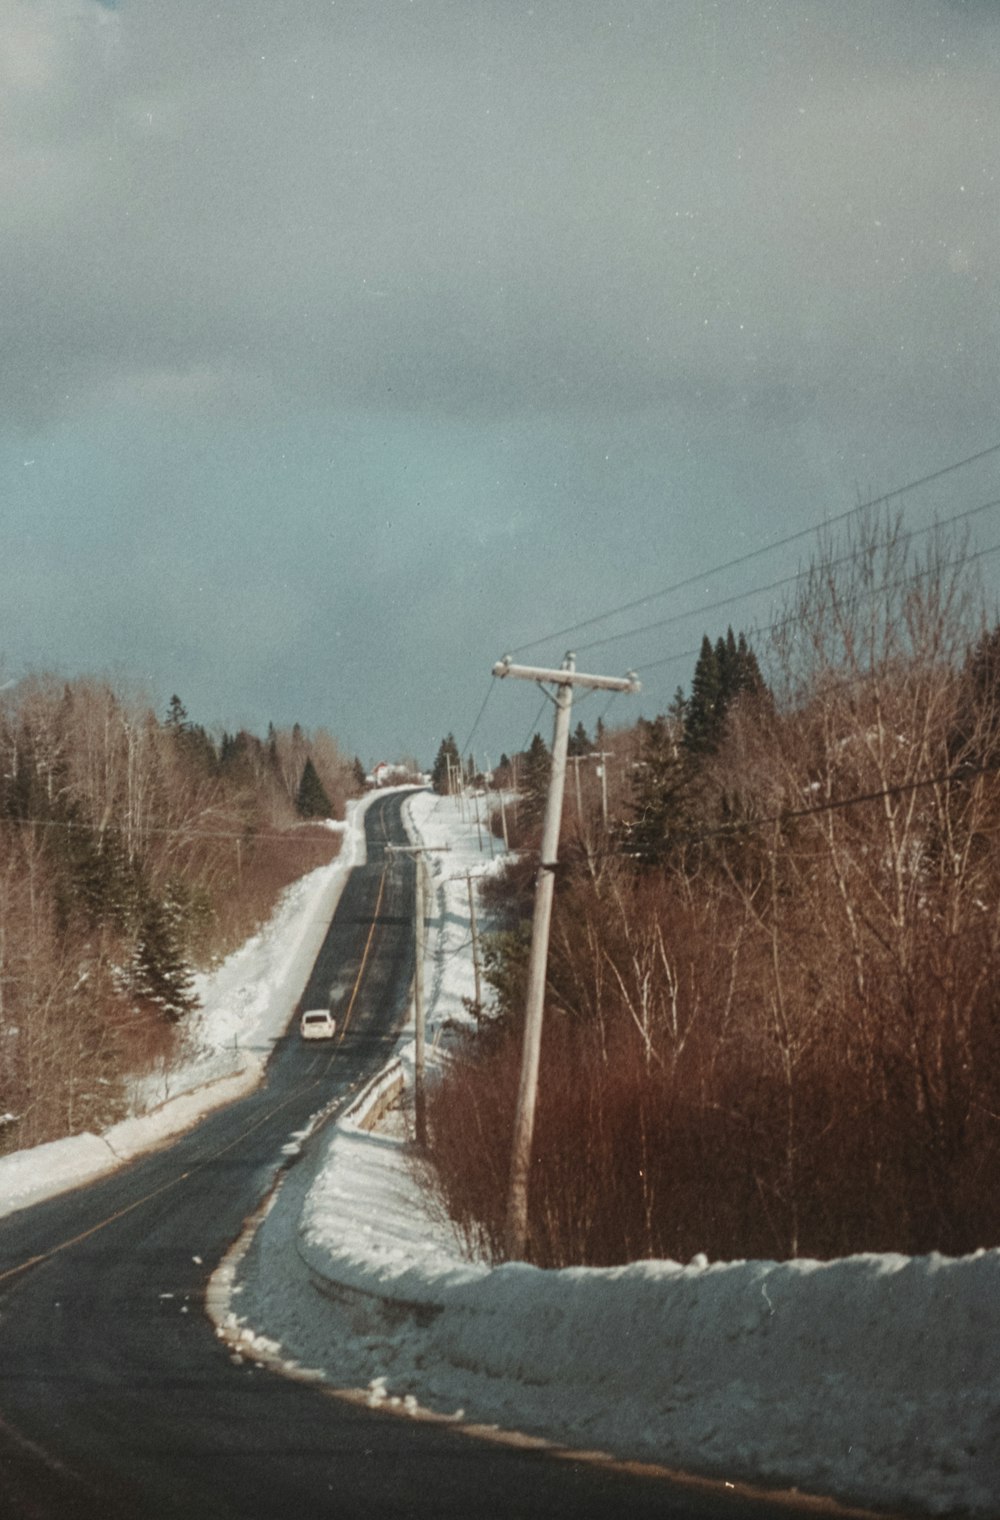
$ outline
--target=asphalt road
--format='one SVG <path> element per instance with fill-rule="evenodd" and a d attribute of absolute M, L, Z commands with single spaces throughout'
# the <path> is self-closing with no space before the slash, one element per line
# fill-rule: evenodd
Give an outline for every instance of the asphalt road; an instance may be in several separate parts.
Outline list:
<path fill-rule="evenodd" d="M 368 864 L 351 873 L 302 1003 L 320 1006 L 332 992 L 339 1003 L 340 1037 L 334 1046 L 303 1044 L 294 1030 L 278 1042 L 265 1085 L 250 1097 L 216 1113 L 181 1139 L 104 1180 L 0 1221 L 0 1516 L 8 1520 L 315 1520 L 319 1517 L 657 1517 L 775 1515 L 776 1505 L 690 1493 L 649 1476 L 625 1474 L 494 1444 L 338 1401 L 312 1387 L 232 1359 L 207 1318 L 204 1303 L 207 1279 L 288 1160 L 282 1148 L 326 1104 L 344 1105 L 385 1058 L 406 1008 L 412 965 L 413 864 L 404 856 L 388 856 L 384 843 L 403 840 L 399 795 L 377 799 L 367 813 Z"/>

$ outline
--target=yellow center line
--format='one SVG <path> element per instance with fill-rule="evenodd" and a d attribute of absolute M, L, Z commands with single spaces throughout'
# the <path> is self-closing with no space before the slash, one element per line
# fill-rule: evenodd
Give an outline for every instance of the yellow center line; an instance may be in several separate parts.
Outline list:
<path fill-rule="evenodd" d="M 345 1013 L 340 1033 L 340 1044 L 346 1031 L 359 992 L 378 922 L 378 917 L 384 893 L 388 867 L 383 867 L 376 901 L 373 911 L 372 921 L 346 1013 Z"/>
<path fill-rule="evenodd" d="M 75 1245 L 79 1244 L 207 1167 L 231 1150 L 283 1109 L 296 1100 L 306 1091 L 319 1085 L 320 1076 L 305 1083 L 246 1128 L 234 1139 L 149 1193 L 102 1219 L 83 1231 L 1 1273 L 0 1284 L 16 1277 L 36 1265 L 42 1264 Z M 388 867 L 383 867 L 371 925 L 341 1031 L 341 1039 L 350 1019 L 369 957 L 384 892 Z"/>

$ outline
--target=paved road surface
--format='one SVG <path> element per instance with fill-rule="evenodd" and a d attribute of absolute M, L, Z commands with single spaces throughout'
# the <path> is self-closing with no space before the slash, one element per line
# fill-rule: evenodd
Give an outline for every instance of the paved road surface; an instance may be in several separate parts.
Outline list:
<path fill-rule="evenodd" d="M 322 1004 L 332 989 L 342 1000 L 342 1037 L 335 1046 L 302 1044 L 294 1030 L 279 1042 L 262 1090 L 212 1116 L 177 1142 L 100 1182 L 0 1221 L 0 1517 L 35 1520 L 317 1520 L 321 1517 L 564 1517 L 771 1516 L 776 1508 L 679 1494 L 660 1480 L 616 1474 L 491 1444 L 350 1405 L 251 1365 L 234 1363 L 204 1313 L 204 1294 L 211 1272 L 288 1159 L 281 1150 L 320 1108 L 334 1100 L 342 1106 L 382 1062 L 405 1010 L 412 965 L 413 861 L 384 853 L 384 843 L 403 840 L 399 795 L 377 799 L 366 816 L 369 862 L 350 876 L 302 1002 Z"/>

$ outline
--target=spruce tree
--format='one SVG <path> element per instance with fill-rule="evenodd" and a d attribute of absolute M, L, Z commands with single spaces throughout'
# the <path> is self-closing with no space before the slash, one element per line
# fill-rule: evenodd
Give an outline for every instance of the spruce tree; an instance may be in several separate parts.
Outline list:
<path fill-rule="evenodd" d="M 724 637 L 720 636 L 714 646 L 705 634 L 693 677 L 690 699 L 685 703 L 679 691 L 674 707 L 684 713 L 684 746 L 690 755 L 714 754 L 721 741 L 727 712 L 737 698 L 743 696 L 762 698 L 768 693 L 756 658 L 742 631 L 737 639 L 731 626 Z"/>
<path fill-rule="evenodd" d="M 307 757 L 296 796 L 295 805 L 300 816 L 307 818 L 327 818 L 332 816 L 332 806 L 316 770 L 311 758 Z"/>
<path fill-rule="evenodd" d="M 587 733 L 585 726 L 581 720 L 577 724 L 568 742 L 568 753 L 572 756 L 584 756 L 590 754 L 594 747 Z"/>
<path fill-rule="evenodd" d="M 441 743 L 431 773 L 431 782 L 434 791 L 440 795 L 449 795 L 452 777 L 459 777 L 461 773 L 461 761 L 456 741 L 453 734 L 449 733 Z"/>
<path fill-rule="evenodd" d="M 527 750 L 521 758 L 519 782 L 523 805 L 529 817 L 540 817 L 544 809 L 551 768 L 551 755 L 541 735 L 536 732 Z"/>
<path fill-rule="evenodd" d="M 132 991 L 143 1002 L 154 1005 L 168 1022 L 177 1023 L 197 1006 L 198 1001 L 194 992 L 191 968 L 184 951 L 184 913 L 181 899 L 184 893 L 169 889 L 162 898 L 149 895 L 142 907 L 131 975 Z"/>
<path fill-rule="evenodd" d="M 678 744 L 680 725 L 675 717 L 659 715 L 655 720 L 639 719 L 638 726 L 641 742 L 639 763 L 633 774 L 632 810 L 635 818 L 625 829 L 626 849 L 645 864 L 655 864 L 664 860 L 671 847 L 672 838 L 687 825 L 694 771 L 693 756 Z"/>
<path fill-rule="evenodd" d="M 713 647 L 707 633 L 703 639 L 692 681 L 691 695 L 687 705 L 683 745 L 690 754 L 705 754 L 713 752 L 717 748 L 723 714 L 722 701 L 722 683 L 719 665 L 718 646 Z"/>

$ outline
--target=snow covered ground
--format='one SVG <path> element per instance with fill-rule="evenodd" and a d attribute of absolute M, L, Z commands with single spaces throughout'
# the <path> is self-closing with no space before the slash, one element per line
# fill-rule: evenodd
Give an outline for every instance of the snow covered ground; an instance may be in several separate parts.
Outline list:
<path fill-rule="evenodd" d="M 347 824 L 330 824 L 344 834 L 341 851 L 334 862 L 306 875 L 287 889 L 272 920 L 213 971 L 197 976 L 194 988 L 202 1004 L 191 1020 L 186 1049 L 175 1063 L 162 1066 L 134 1086 L 130 1116 L 102 1135 L 81 1134 L 0 1158 L 0 1217 L 91 1180 L 192 1126 L 203 1115 L 253 1089 L 259 1082 L 274 1041 L 284 1031 L 310 971 L 351 867 L 364 861 L 363 817 L 371 797 L 349 803 Z"/>
<path fill-rule="evenodd" d="M 324 1153 L 290 1172 L 241 1261 L 222 1275 L 236 1287 L 218 1311 L 245 1354 L 295 1362 L 340 1387 L 366 1389 L 369 1402 L 416 1412 L 420 1405 L 456 1417 L 721 1478 L 837 1495 L 848 1502 L 942 1513 L 1000 1514 L 1000 1251 L 960 1260 L 868 1255 L 837 1262 L 638 1263 L 620 1269 L 543 1272 L 520 1263 L 494 1269 L 465 1260 L 447 1222 L 430 1217 L 401 1132 L 366 1132 L 356 1119 L 339 1123 Z M 422 793 L 409 804 L 412 832 L 424 844 L 452 843 L 451 854 L 431 855 L 437 899 L 425 958 L 430 1027 L 467 1017 L 462 1000 L 473 993 L 466 872 L 490 869 L 473 816 L 459 817 L 457 804 Z"/>
<path fill-rule="evenodd" d="M 415 1411 L 422 1405 L 458 1418 L 541 1434 L 552 1440 L 737 1480 L 797 1486 L 852 1501 L 938 1513 L 1000 1514 L 1000 1251 L 984 1251 L 963 1260 L 864 1255 L 837 1262 L 640 1263 L 618 1269 L 542 1272 L 519 1263 L 495 1269 L 465 1260 L 447 1223 L 429 1213 L 399 1125 L 368 1133 L 357 1110 L 287 1173 L 261 1226 L 217 1273 L 210 1299 L 212 1311 L 244 1355 L 308 1369 L 336 1386 L 366 1389 L 369 1402 Z M 217 1098 L 224 1081 L 245 1081 L 290 1013 L 297 991 L 288 998 L 359 837 L 355 825 L 330 876 L 300 884 L 273 925 L 247 947 L 243 964 L 205 987 L 204 1047 L 212 1053 L 239 1044 L 242 1075 L 225 1075 L 205 1097 Z M 472 978 L 466 871 L 489 869 L 489 850 L 471 814 L 462 819 L 456 803 L 417 793 L 409 806 L 414 835 L 428 845 L 451 843 L 451 853 L 428 855 L 434 881 L 426 960 L 430 1034 L 448 1019 L 465 1019 Z M 72 1165 L 60 1148 L 78 1146 L 82 1165 L 107 1153 L 107 1138 L 87 1136 L 0 1161 L 0 1214 L 36 1195 L 24 1182 L 25 1169 L 41 1187 L 50 1160 L 62 1170 L 53 1191 L 72 1184 Z"/>

